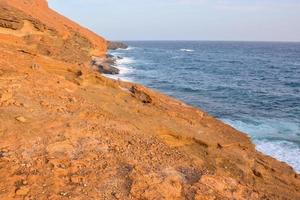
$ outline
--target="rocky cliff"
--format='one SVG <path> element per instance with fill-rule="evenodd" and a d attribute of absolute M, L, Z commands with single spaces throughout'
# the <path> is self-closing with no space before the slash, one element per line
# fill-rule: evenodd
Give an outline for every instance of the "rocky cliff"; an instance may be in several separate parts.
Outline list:
<path fill-rule="evenodd" d="M 41 0 L 0 0 L 0 159 L 0 200 L 15 199 L 122 199 L 215 200 L 270 200 L 275 199 L 296 200 L 300 199 L 300 179 L 290 166 L 257 152 L 247 136 L 215 119 L 204 112 L 164 95 L 138 85 L 108 79 L 91 69 L 87 64 L 92 56 L 104 56 L 106 49 L 106 41 L 100 37 L 61 16 L 48 8 L 46 2 Z"/>
<path fill-rule="evenodd" d="M 106 53 L 107 45 L 105 39 L 88 30 L 83 28 L 52 10 L 48 8 L 46 0 L 0 0 L 0 33 L 8 35 L 12 38 L 12 41 L 17 37 L 23 41 L 26 45 L 26 50 L 34 54 L 38 53 L 47 56 L 52 57 L 59 60 L 76 63 L 83 63 L 90 60 L 90 56 L 102 56 Z"/>

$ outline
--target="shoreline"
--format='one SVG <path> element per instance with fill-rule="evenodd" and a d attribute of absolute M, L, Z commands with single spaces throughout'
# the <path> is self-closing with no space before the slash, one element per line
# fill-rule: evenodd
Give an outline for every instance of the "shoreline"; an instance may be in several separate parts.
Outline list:
<path fill-rule="evenodd" d="M 103 64 L 101 59 L 106 59 L 107 41 L 101 37 L 49 9 L 45 0 L 23 0 L 2 0 L 0 4 L 1 27 L 6 33 L 0 33 L 0 125 L 0 199 L 129 199 L 154 199 L 179 200 L 183 199 L 208 200 L 218 199 L 227 200 L 233 199 L 246 200 L 271 199 L 269 200 L 296 199 L 300 198 L 300 176 L 289 166 L 257 151 L 248 136 L 204 112 L 181 101 L 141 85 L 107 78 L 91 67 L 91 56 L 98 58 L 94 64 L 98 67 Z"/>
<path fill-rule="evenodd" d="M 292 139 L 290 141 L 283 137 L 274 141 L 262 136 L 257 137 L 257 134 L 263 134 L 262 132 L 269 133 L 271 134 L 285 128 L 286 129 L 288 125 L 287 123 L 293 123 L 286 119 L 288 121 L 280 121 L 276 124 L 281 124 L 282 127 L 280 129 L 276 128 L 272 128 L 272 123 L 276 123 L 272 121 L 272 119 L 259 119 L 253 119 L 249 114 L 248 119 L 254 120 L 258 123 L 262 123 L 258 126 L 253 125 L 255 124 L 244 122 L 245 121 L 234 120 L 227 116 L 227 119 L 223 119 L 224 117 L 219 117 L 218 119 L 242 132 L 247 133 L 251 138 L 252 142 L 256 145 L 256 149 L 263 153 L 288 164 L 292 166 L 298 174 L 300 169 L 298 163 L 292 156 L 297 154 L 299 148 L 296 144 Z M 118 79 L 132 82 L 134 77 L 138 75 L 134 72 L 134 75 L 128 74 L 121 74 L 119 75 L 105 76 L 116 80 Z M 110 53 L 125 57 L 134 55 L 135 58 L 138 54 L 136 51 L 132 53 L 120 50 L 118 51 L 111 51 Z M 165 91 L 159 90 L 160 86 L 155 86 L 151 88 L 161 92 L 167 92 Z M 172 96 L 172 97 L 180 99 L 180 95 L 176 94 L 176 90 Z M 138 63 L 139 66 L 144 65 L 139 60 Z M 204 110 L 198 105 L 194 105 L 195 107 Z M 186 103 L 189 103 L 189 100 L 185 100 L 181 99 Z M 128 67 L 131 63 L 124 65 Z M 147 79 L 146 74 L 142 75 Z M 139 83 L 137 79 L 135 83 Z M 198 93 L 194 91 L 195 95 Z M 297 130 L 290 130 L 294 132 Z M 133 65 L 137 65 L 134 62 Z M 186 94 L 187 96 L 190 94 Z M 293 128 L 296 129 L 297 127 Z M 142 49 L 141 45 L 140 47 Z M 164 54 L 161 55 L 164 56 Z"/>

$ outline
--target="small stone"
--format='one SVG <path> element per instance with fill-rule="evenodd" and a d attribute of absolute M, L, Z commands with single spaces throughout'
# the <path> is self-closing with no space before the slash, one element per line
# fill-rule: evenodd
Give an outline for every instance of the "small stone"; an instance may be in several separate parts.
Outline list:
<path fill-rule="evenodd" d="M 21 103 L 16 101 L 13 103 L 14 105 L 20 107 L 21 105 Z"/>
<path fill-rule="evenodd" d="M 6 156 L 6 153 L 4 151 L 0 151 L 0 158 L 2 158 Z"/>
<path fill-rule="evenodd" d="M 62 192 L 64 191 L 60 192 L 60 195 L 63 196 L 67 196 L 69 194 L 66 192 Z"/>
<path fill-rule="evenodd" d="M 50 106 L 49 105 L 49 103 L 45 101 L 40 101 L 40 105 L 46 107 Z"/>
<path fill-rule="evenodd" d="M 20 122 L 25 123 L 27 121 L 24 117 L 20 116 L 15 118 L 17 119 L 16 120 Z"/>
<path fill-rule="evenodd" d="M 252 170 L 254 175 L 260 178 L 262 178 L 263 177 L 261 173 L 262 172 L 260 172 L 255 169 Z"/>
<path fill-rule="evenodd" d="M 29 193 L 30 189 L 27 187 L 23 187 L 21 188 L 16 191 L 16 195 L 21 196 L 25 196 Z"/>
<path fill-rule="evenodd" d="M 66 169 L 68 167 L 64 164 L 61 164 L 61 163 L 57 165 L 57 167 L 62 169 Z"/>

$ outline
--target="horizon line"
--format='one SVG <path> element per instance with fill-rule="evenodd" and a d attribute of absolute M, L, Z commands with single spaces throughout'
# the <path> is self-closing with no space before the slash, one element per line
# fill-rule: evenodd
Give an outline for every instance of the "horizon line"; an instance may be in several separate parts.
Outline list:
<path fill-rule="evenodd" d="M 277 40 L 279 41 L 273 40 L 275 41 L 269 40 L 233 40 L 198 40 L 180 39 L 168 40 L 167 38 L 166 40 L 162 39 L 126 39 L 119 39 L 115 40 L 107 39 L 109 41 L 118 41 L 123 42 L 121 41 L 128 42 L 139 42 L 139 41 L 143 42 L 147 41 L 152 42 L 256 42 L 273 43 L 300 43 L 300 41 L 291 41 Z"/>

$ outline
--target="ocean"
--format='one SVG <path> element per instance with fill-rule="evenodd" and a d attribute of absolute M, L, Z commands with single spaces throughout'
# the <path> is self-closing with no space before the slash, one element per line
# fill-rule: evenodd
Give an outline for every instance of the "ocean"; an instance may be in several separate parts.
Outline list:
<path fill-rule="evenodd" d="M 300 43 L 266 42 L 220 42 L 198 41 L 128 41 L 129 49 L 112 51 L 111 54 L 123 57 L 118 63 L 121 73 L 112 77 L 127 81 L 136 82 L 179 99 L 204 111 L 243 132 L 248 134 L 256 145 L 257 150 L 287 163 L 300 173 Z"/>

